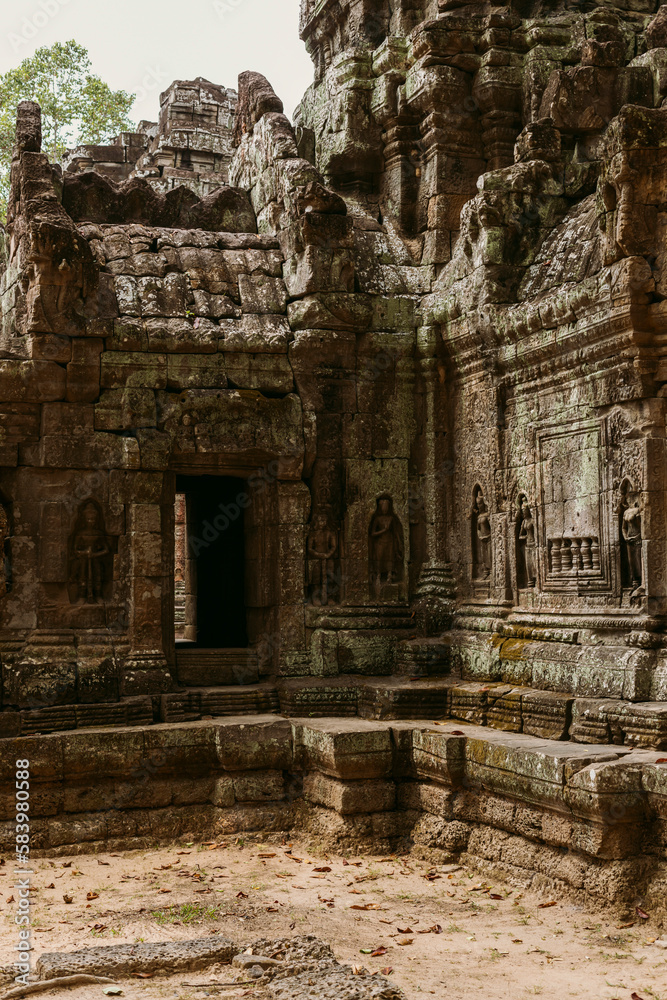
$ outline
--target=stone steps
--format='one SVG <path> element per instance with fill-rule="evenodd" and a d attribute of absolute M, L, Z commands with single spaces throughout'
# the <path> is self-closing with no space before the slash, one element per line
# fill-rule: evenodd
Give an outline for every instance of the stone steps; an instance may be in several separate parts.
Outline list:
<path fill-rule="evenodd" d="M 568 694 L 506 684 L 465 681 L 450 677 L 371 677 L 356 675 L 342 675 L 333 677 L 298 677 L 248 684 L 194 685 L 160 696 L 159 719 L 163 722 L 188 722 L 203 718 L 275 712 L 291 717 L 442 720 L 449 718 L 500 731 L 585 744 L 612 744 L 667 751 L 667 702 L 626 702 L 616 699 L 579 698 Z M 0 713 L 0 739 L 107 726 L 146 726 L 154 721 L 154 704 L 149 696 L 138 696 L 111 703 L 55 706 L 36 710 L 6 711 Z"/>
<path fill-rule="evenodd" d="M 579 698 L 566 693 L 495 683 L 450 681 L 450 702 L 447 711 L 451 717 L 483 726 L 559 740 L 570 738 L 579 743 L 597 744 L 614 743 L 667 751 L 667 702 L 628 702 L 617 699 Z"/>
<path fill-rule="evenodd" d="M 260 714 L 280 711 L 280 704 L 276 686 L 266 683 L 264 684 L 193 688 L 183 691 L 162 695 L 160 701 L 160 720 L 167 723 L 192 721 L 205 717 L 217 717 Z"/>
<path fill-rule="evenodd" d="M 176 651 L 176 661 L 178 682 L 187 687 L 204 687 L 255 684 L 259 682 L 258 654 L 252 649 L 203 649 L 178 647 Z"/>
<path fill-rule="evenodd" d="M 427 678 L 411 681 L 403 677 L 379 678 L 346 675 L 330 678 L 292 678 L 272 683 L 242 686 L 197 687 L 161 696 L 161 722 L 184 722 L 208 716 L 222 716 L 267 711 L 279 711 L 288 716 L 311 717 L 416 718 L 439 718 L 446 715 L 449 701 L 449 683 L 443 679 Z"/>
<path fill-rule="evenodd" d="M 53 706 L 34 710 L 7 711 L 0 712 L 0 740 L 20 736 L 25 737 L 64 731 L 104 726 L 140 726 L 151 725 L 153 721 L 153 704 L 150 696 L 136 696 L 122 699 L 118 702 Z"/>
<path fill-rule="evenodd" d="M 447 713 L 451 681 L 446 678 L 425 677 L 413 680 L 403 677 L 361 677 L 357 675 L 342 675 L 337 677 L 323 678 L 292 678 L 281 682 L 279 686 L 281 709 L 287 715 L 322 717 L 333 716 L 358 716 L 371 719 L 416 718 L 424 719 L 444 717 Z"/>

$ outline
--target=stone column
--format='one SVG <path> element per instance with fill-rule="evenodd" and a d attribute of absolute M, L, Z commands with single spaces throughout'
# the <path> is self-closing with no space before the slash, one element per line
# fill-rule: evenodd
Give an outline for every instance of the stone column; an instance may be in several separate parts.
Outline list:
<path fill-rule="evenodd" d="M 455 586 L 448 560 L 447 543 L 447 469 L 443 461 L 443 421 L 437 404 L 441 390 L 441 370 L 437 356 L 438 329 L 434 326 L 425 326 L 417 329 L 417 362 L 421 377 L 423 395 L 421 453 L 422 495 L 425 526 L 425 553 L 415 595 L 418 624 L 428 635 L 447 626 L 452 609 Z"/>
<path fill-rule="evenodd" d="M 277 481 L 277 494 L 278 522 L 277 529 L 280 573 L 278 578 L 279 594 L 279 663 L 281 675 L 290 675 L 295 671 L 296 665 L 303 661 L 303 654 L 306 649 L 305 603 L 304 595 L 306 554 L 305 548 L 308 517 L 311 505 L 310 492 L 304 482 Z"/>
<path fill-rule="evenodd" d="M 172 682 L 163 645 L 163 589 L 167 584 L 164 578 L 163 544 L 173 544 L 172 538 L 163 539 L 161 529 L 162 525 L 161 508 L 158 503 L 130 503 L 127 507 L 131 565 L 129 587 L 130 651 L 123 668 L 122 695 L 160 694 L 171 690 Z"/>

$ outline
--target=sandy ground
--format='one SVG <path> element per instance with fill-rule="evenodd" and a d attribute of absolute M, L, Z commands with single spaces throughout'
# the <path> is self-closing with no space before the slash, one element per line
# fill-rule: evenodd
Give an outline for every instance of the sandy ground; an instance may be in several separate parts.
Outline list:
<path fill-rule="evenodd" d="M 589 1000 L 667 1000 L 667 952 L 653 942 L 666 932 L 650 918 L 587 912 L 572 902 L 521 891 L 455 865 L 432 865 L 414 856 L 353 857 L 313 854 L 298 843 L 251 843 L 247 839 L 213 844 L 183 844 L 155 850 L 35 860 L 33 921 L 35 954 L 97 945 L 185 939 L 220 934 L 242 942 L 311 933 L 330 943 L 340 961 L 375 971 L 386 970 L 410 1000 L 430 995 L 449 1000 L 515 1000 L 535 996 Z M 205 972 L 122 982 L 125 998 L 185 1000 L 210 995 L 234 998 L 258 995 L 251 985 L 208 991 L 201 983 L 232 983 L 238 971 L 218 966 Z M 12 858 L 0 867 L 0 962 L 5 973 L 1 986 L 9 987 L 16 934 Z M 88 986 L 58 994 L 80 1000 L 103 997 L 103 986 Z M 386 949 L 379 956 L 366 953 Z"/>

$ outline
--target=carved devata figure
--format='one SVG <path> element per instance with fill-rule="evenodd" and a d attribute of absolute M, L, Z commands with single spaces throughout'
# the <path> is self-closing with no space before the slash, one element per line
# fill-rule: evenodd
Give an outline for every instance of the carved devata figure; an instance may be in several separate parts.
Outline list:
<path fill-rule="evenodd" d="M 536 523 L 530 506 L 527 497 L 522 496 L 520 502 L 519 527 L 518 535 L 519 549 L 517 556 L 517 571 L 519 587 L 535 588 L 537 578 L 537 536 Z"/>
<path fill-rule="evenodd" d="M 492 555 L 491 547 L 492 539 L 491 524 L 484 495 L 481 487 L 477 486 L 475 490 L 473 504 L 471 512 L 473 564 L 473 579 L 487 581 L 491 577 Z"/>
<path fill-rule="evenodd" d="M 384 495 L 378 498 L 376 511 L 371 521 L 369 533 L 370 576 L 372 595 L 380 599 L 386 592 L 386 586 L 399 583 L 403 580 L 404 536 L 403 527 L 393 508 L 393 501 L 390 496 Z"/>
<path fill-rule="evenodd" d="M 68 580 L 69 595 L 71 603 L 83 602 L 87 604 L 95 604 L 104 599 L 104 588 L 110 577 L 111 544 L 105 530 L 103 515 L 99 505 L 94 499 L 88 499 L 80 506 L 72 535 L 70 536 L 68 558 L 69 569 Z"/>
<path fill-rule="evenodd" d="M 628 508 L 623 512 L 623 536 L 626 546 L 630 573 L 631 587 L 640 588 L 642 581 L 642 560 L 641 556 L 642 534 L 642 517 L 640 505 L 638 500 L 634 500 Z"/>
<path fill-rule="evenodd" d="M 619 516 L 620 540 L 622 547 L 622 580 L 623 586 L 632 588 L 634 596 L 639 596 L 642 592 L 643 575 L 642 570 L 642 542 L 643 538 L 641 505 L 637 496 L 633 494 L 631 484 L 626 479 L 621 488 L 621 500 L 617 510 Z"/>
<path fill-rule="evenodd" d="M 309 596 L 312 604 L 318 606 L 325 606 L 336 603 L 337 593 L 337 583 L 335 569 L 335 559 L 338 549 L 338 534 L 330 528 L 326 515 L 321 513 L 313 517 L 307 539 L 307 580 Z"/>

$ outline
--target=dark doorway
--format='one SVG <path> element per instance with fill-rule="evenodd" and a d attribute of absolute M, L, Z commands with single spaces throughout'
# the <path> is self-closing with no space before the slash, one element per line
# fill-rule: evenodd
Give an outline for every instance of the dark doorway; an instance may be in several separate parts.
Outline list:
<path fill-rule="evenodd" d="M 240 496 L 245 501 L 244 481 L 236 478 L 207 476 L 195 477 L 178 476 L 176 484 L 177 506 L 176 565 L 176 637 L 177 645 L 207 649 L 244 648 L 248 645 L 245 600 L 245 562 L 244 509 L 238 501 Z M 179 508 L 185 529 L 179 536 L 178 524 Z M 186 630 L 178 629 L 179 617 L 187 623 Z M 184 585 L 180 585 L 179 576 L 184 577 Z"/>

